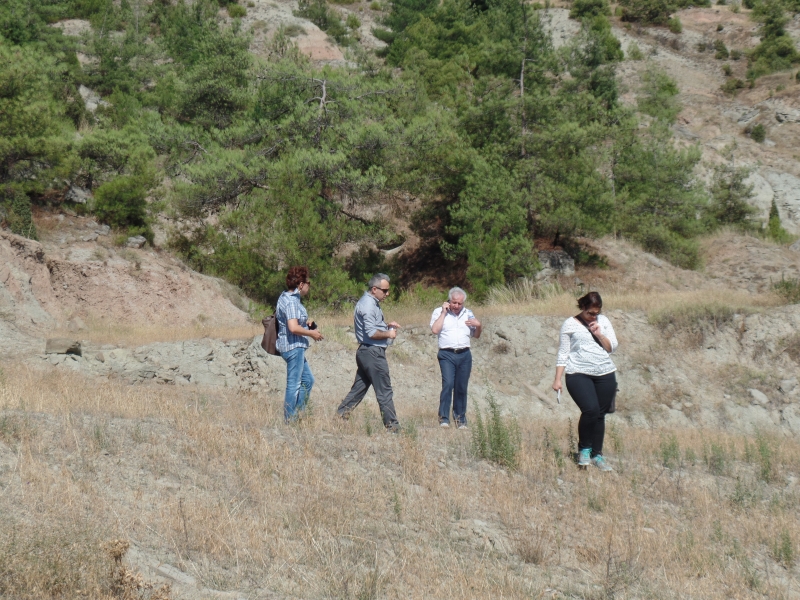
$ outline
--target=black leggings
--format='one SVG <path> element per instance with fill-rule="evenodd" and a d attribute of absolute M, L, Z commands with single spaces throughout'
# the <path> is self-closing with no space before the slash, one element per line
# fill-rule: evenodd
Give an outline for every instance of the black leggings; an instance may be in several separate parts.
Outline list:
<path fill-rule="evenodd" d="M 592 457 L 602 454 L 605 429 L 605 417 L 616 394 L 617 386 L 615 372 L 600 376 L 595 376 L 578 373 L 566 375 L 566 386 L 571 396 L 582 412 L 578 425 L 579 451 L 590 447 Z"/>

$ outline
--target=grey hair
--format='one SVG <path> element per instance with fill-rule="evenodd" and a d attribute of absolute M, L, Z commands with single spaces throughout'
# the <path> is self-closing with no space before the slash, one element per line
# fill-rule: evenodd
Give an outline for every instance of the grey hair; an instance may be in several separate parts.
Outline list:
<path fill-rule="evenodd" d="M 454 295 L 463 295 L 463 301 L 466 302 L 467 297 L 467 293 L 463 289 L 459 287 L 454 287 L 449 290 L 448 295 L 448 300 L 452 300 Z"/>
<path fill-rule="evenodd" d="M 383 273 L 377 273 L 372 276 L 368 282 L 368 288 L 370 289 L 374 287 L 380 287 L 381 281 L 385 279 L 388 283 L 390 280 L 389 276 Z"/>

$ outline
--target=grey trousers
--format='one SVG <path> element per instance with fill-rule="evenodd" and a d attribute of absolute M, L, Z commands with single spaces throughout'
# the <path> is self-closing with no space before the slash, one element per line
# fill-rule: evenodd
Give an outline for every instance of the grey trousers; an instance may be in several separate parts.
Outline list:
<path fill-rule="evenodd" d="M 393 402 L 393 396 L 388 365 L 385 354 L 385 347 L 378 346 L 360 345 L 356 353 L 357 371 L 355 379 L 350 391 L 337 409 L 339 415 L 345 417 L 358 406 L 366 394 L 370 386 L 374 387 L 375 393 L 380 409 L 384 425 L 390 427 L 398 424 L 395 408 Z"/>

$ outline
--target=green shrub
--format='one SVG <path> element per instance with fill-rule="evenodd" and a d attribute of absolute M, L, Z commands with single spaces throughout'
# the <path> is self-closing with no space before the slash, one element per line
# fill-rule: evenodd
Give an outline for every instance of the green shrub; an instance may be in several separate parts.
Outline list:
<path fill-rule="evenodd" d="M 644 56 L 640 48 L 636 42 L 630 42 L 627 49 L 628 53 L 628 60 L 639 61 L 644 60 Z"/>
<path fill-rule="evenodd" d="M 750 137 L 755 141 L 759 143 L 763 143 L 766 138 L 766 129 L 763 124 L 756 124 L 750 131 Z"/>
<path fill-rule="evenodd" d="M 786 279 L 783 275 L 780 281 L 772 285 L 773 290 L 785 299 L 787 303 L 794 304 L 800 303 L 800 279 L 794 278 Z"/>
<path fill-rule="evenodd" d="M 383 7 L 381 3 L 376 1 L 372 1 L 369 6 L 371 10 L 375 11 L 379 11 L 383 10 Z"/>
<path fill-rule="evenodd" d="M 574 0 L 570 13 L 570 18 L 579 20 L 585 17 L 608 16 L 612 14 L 607 0 Z"/>
<path fill-rule="evenodd" d="M 672 469 L 679 465 L 681 457 L 680 448 L 677 438 L 674 434 L 667 439 L 662 439 L 660 445 L 660 456 L 662 466 Z"/>
<path fill-rule="evenodd" d="M 722 32 L 724 30 L 724 26 L 722 24 L 718 24 L 716 28 L 717 33 L 718 32 Z"/>
<path fill-rule="evenodd" d="M 361 26 L 361 22 L 356 15 L 351 13 L 347 16 L 346 23 L 347 27 L 353 29 L 357 29 Z"/>
<path fill-rule="evenodd" d="M 662 25 L 667 23 L 669 16 L 672 11 L 672 6 L 668 0 L 620 0 L 619 4 L 623 9 L 622 19 L 626 21 L 639 22 L 646 24 Z"/>
<path fill-rule="evenodd" d="M 735 61 L 737 61 L 741 59 L 742 55 L 742 51 L 738 49 L 734 49 L 730 51 L 730 58 Z"/>
<path fill-rule="evenodd" d="M 32 219 L 31 203 L 27 195 L 16 187 L 11 185 L 0 187 L 0 223 L 3 227 L 7 227 L 11 232 L 34 240 L 38 239 L 37 231 Z"/>
<path fill-rule="evenodd" d="M 668 27 L 671 32 L 679 35 L 682 31 L 682 24 L 678 17 L 673 17 L 668 20 Z"/>
<path fill-rule="evenodd" d="M 519 428 L 515 419 L 502 417 L 499 405 L 490 391 L 487 395 L 488 406 L 485 419 L 477 406 L 474 412 L 471 446 L 473 454 L 478 458 L 490 461 L 509 469 L 515 469 L 518 465 L 521 441 Z"/>
<path fill-rule="evenodd" d="M 734 95 L 741 89 L 745 88 L 745 82 L 737 77 L 729 79 L 721 86 L 721 90 L 725 93 L 730 95 Z"/>
<path fill-rule="evenodd" d="M 751 219 L 756 212 L 750 201 L 753 197 L 753 185 L 747 185 L 746 180 L 750 174 L 750 170 L 746 168 L 738 168 L 727 165 L 719 165 L 714 170 L 714 175 L 709 189 L 710 199 L 707 214 L 712 221 L 709 225 L 709 230 L 721 225 L 731 225 L 744 229 L 750 229 L 754 226 Z"/>
<path fill-rule="evenodd" d="M 782 226 L 778 209 L 774 199 L 773 199 L 769 215 L 769 218 L 767 228 L 767 236 L 774 241 L 781 244 L 790 242 L 793 238 Z"/>
<path fill-rule="evenodd" d="M 704 42 L 698 42 L 696 46 L 697 51 L 703 53 L 701 52 L 705 52 L 708 48 L 708 45 Z"/>
<path fill-rule="evenodd" d="M 714 49 L 716 50 L 715 57 L 716 59 L 720 60 L 729 58 L 730 54 L 726 46 L 722 40 L 716 40 L 714 43 Z"/>
<path fill-rule="evenodd" d="M 228 15 L 232 18 L 242 18 L 247 15 L 247 11 L 245 7 L 235 3 L 227 5 L 227 9 Z"/>
<path fill-rule="evenodd" d="M 708 446 L 704 446 L 704 460 L 710 473 L 714 475 L 722 475 L 727 471 L 729 459 L 727 453 L 723 447 L 719 444 L 713 442 Z"/>
<path fill-rule="evenodd" d="M 95 197 L 93 211 L 101 221 L 113 227 L 121 228 L 131 226 L 147 226 L 147 214 L 146 191 L 142 183 L 138 178 L 131 176 L 122 176 L 100 186 L 95 192 Z"/>
<path fill-rule="evenodd" d="M 298 5 L 297 15 L 308 19 L 336 40 L 337 43 L 343 46 L 348 46 L 353 42 L 353 38 L 349 35 L 349 31 L 341 19 L 340 15 L 336 11 L 329 9 L 326 0 L 299 0 Z"/>
<path fill-rule="evenodd" d="M 732 75 L 732 69 L 730 65 L 729 64 L 725 64 L 722 68 L 723 74 L 728 77 Z"/>

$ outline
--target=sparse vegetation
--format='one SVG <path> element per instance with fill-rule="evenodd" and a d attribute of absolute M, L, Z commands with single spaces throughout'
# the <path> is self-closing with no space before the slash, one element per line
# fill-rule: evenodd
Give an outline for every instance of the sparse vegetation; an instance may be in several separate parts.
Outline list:
<path fill-rule="evenodd" d="M 766 129 L 763 124 L 758 123 L 750 131 L 750 138 L 759 143 L 763 143 L 766 138 Z"/>
<path fill-rule="evenodd" d="M 472 452 L 476 457 L 493 462 L 501 466 L 511 469 L 518 468 L 521 438 L 518 423 L 513 417 L 504 417 L 493 393 L 489 392 L 486 397 L 487 407 L 485 414 L 479 408 L 475 408 L 472 429 Z"/>
<path fill-rule="evenodd" d="M 227 5 L 227 10 L 229 17 L 236 19 L 245 17 L 247 15 L 247 11 L 245 7 L 239 4 L 235 3 L 231 3 Z"/>
<path fill-rule="evenodd" d="M 678 34 L 682 33 L 683 29 L 680 19 L 676 17 L 671 17 L 668 21 L 667 25 L 669 30 L 673 33 Z"/>
<path fill-rule="evenodd" d="M 696 339 L 699 345 L 702 341 L 706 333 L 714 331 L 720 327 L 731 322 L 735 314 L 747 314 L 747 309 L 719 303 L 711 303 L 707 304 L 690 304 L 674 307 L 669 309 L 654 311 L 649 314 L 649 322 L 669 335 L 687 334 Z"/>
<path fill-rule="evenodd" d="M 715 56 L 716 60 L 724 60 L 729 58 L 730 54 L 728 49 L 725 44 L 722 40 L 719 39 L 714 42 Z"/>
<path fill-rule="evenodd" d="M 640 61 L 644 59 L 644 55 L 641 50 L 639 46 L 636 42 L 631 42 L 628 47 L 627 51 L 629 60 Z"/>
<path fill-rule="evenodd" d="M 117 524 L 135 522 L 138 557 L 152 556 L 218 588 L 246 595 L 259 590 L 287 596 L 300 587 L 323 596 L 380 596 L 390 589 L 413 589 L 426 597 L 443 597 L 442 586 L 464 583 L 485 597 L 523 597 L 556 585 L 585 597 L 606 585 L 636 597 L 666 597 L 690 591 L 699 597 L 717 597 L 721 580 L 744 589 L 757 579 L 768 597 L 776 595 L 765 576 L 796 563 L 797 499 L 787 493 L 780 474 L 798 470 L 800 449 L 792 436 L 745 436 L 707 427 L 701 431 L 664 427 L 659 435 L 613 418 L 607 437 L 608 453 L 625 475 L 599 478 L 576 469 L 567 458 L 575 430 L 564 421 L 521 416 L 513 427 L 504 414 L 505 433 L 492 439 L 518 439 L 513 470 L 474 456 L 470 450 L 478 419 L 471 412 L 469 432 L 439 430 L 429 398 L 406 396 L 402 421 L 416 423 L 416 436 L 383 434 L 375 403 L 365 403 L 350 422 L 334 421 L 324 404 L 297 428 L 283 429 L 280 392 L 258 393 L 86 380 L 68 371 L 43 373 L 10 364 L 0 391 L 0 409 L 5 419 L 0 457 L 17 462 L 5 471 L 0 506 L 0 582 L 3 597 L 37 598 L 57 584 L 64 597 L 114 595 L 114 581 L 130 581 L 130 593 L 152 600 L 156 591 L 133 573 L 117 578 L 113 566 L 127 547 Z M 503 576 L 513 565 L 550 570 L 547 581 Z M 564 514 L 590 516 L 599 541 L 593 545 L 578 536 L 586 521 Z M 628 567 L 613 567 L 614 582 L 607 579 L 607 556 L 636 557 Z M 488 457 L 493 409 L 481 407 Z M 35 412 L 19 411 L 19 399 L 36 397 Z M 116 456 L 104 457 L 100 439 L 112 440 Z M 161 485 L 145 504 L 137 493 Z M 448 534 L 445 550 L 438 544 L 444 530 Z M 274 571 L 284 560 L 291 568 Z M 346 521 L 346 535 L 335 527 Z M 406 566 L 395 570 L 394 558 Z M 460 561 L 450 560 L 455 547 Z M 700 565 L 707 576 L 696 577 Z"/>
<path fill-rule="evenodd" d="M 781 280 L 773 284 L 773 290 L 783 297 L 787 303 L 794 304 L 800 303 L 800 279 L 796 278 L 786 278 L 782 275 Z"/>

